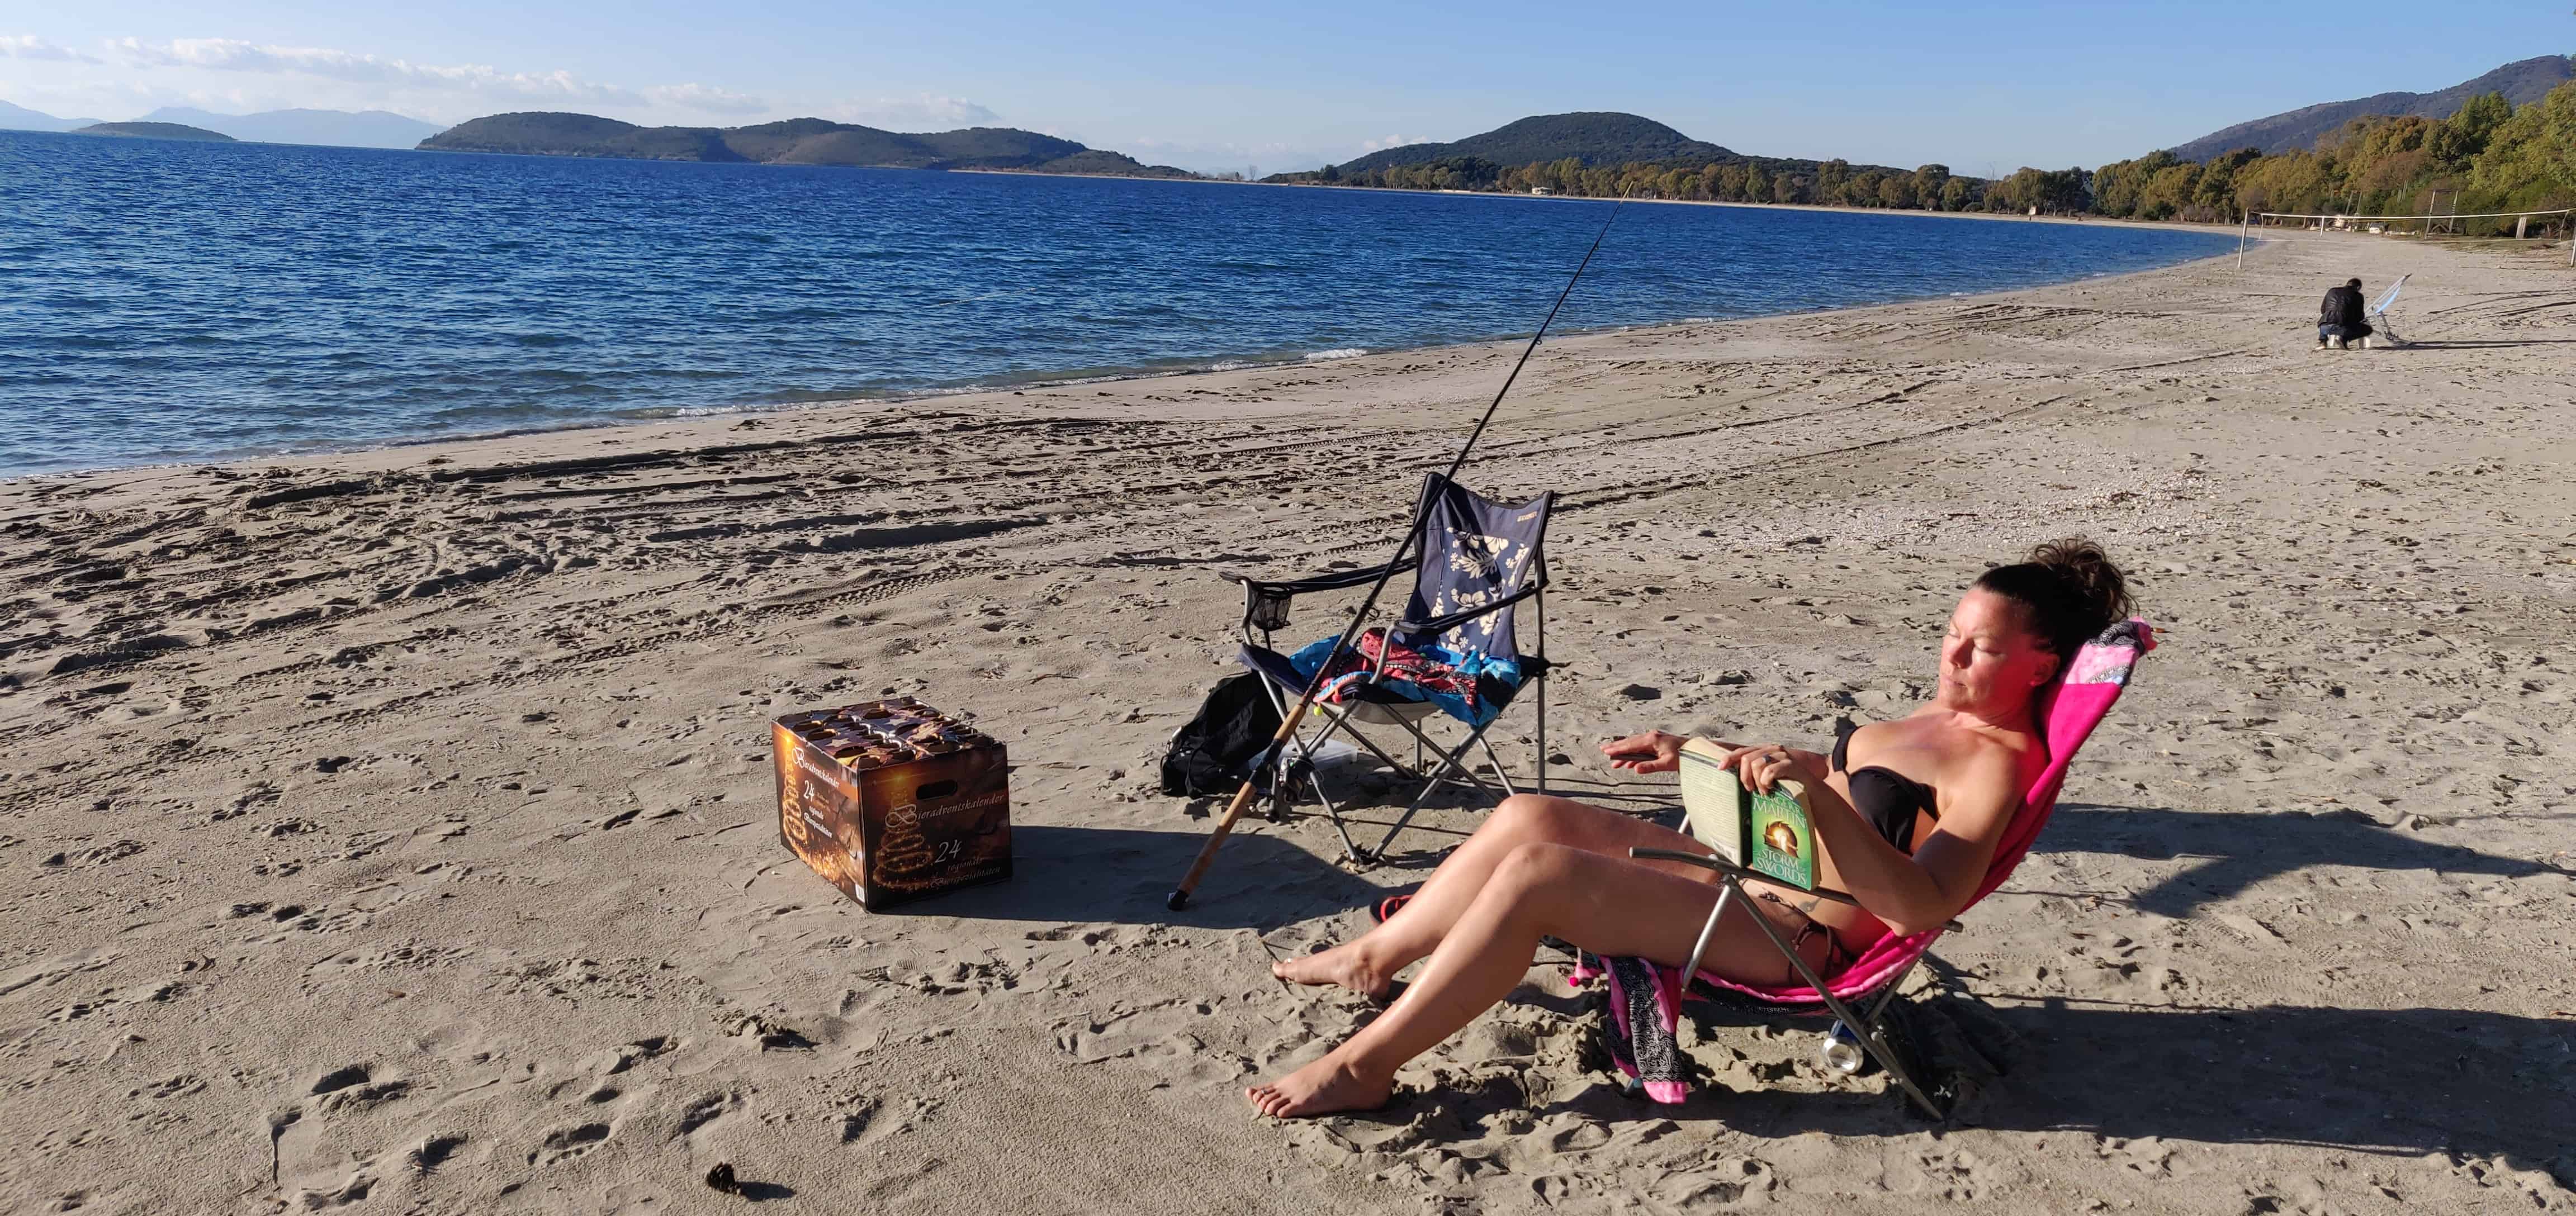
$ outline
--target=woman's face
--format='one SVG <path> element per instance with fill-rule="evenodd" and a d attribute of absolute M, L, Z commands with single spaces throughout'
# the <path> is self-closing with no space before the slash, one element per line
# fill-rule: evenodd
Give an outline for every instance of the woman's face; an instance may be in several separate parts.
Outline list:
<path fill-rule="evenodd" d="M 2011 600 L 1985 589 L 1970 589 L 1954 611 L 1942 647 L 1935 703 L 1952 709 L 1973 711 L 2005 708 L 2025 700 L 2055 676 L 2060 659 L 2023 625 L 2025 610 Z"/>

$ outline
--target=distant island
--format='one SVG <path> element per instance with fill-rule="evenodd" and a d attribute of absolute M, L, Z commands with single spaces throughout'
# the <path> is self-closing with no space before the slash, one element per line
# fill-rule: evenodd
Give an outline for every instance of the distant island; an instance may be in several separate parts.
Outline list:
<path fill-rule="evenodd" d="M 237 142 L 230 136 L 192 126 L 166 122 L 134 121 L 100 123 L 74 129 L 71 134 L 208 142 Z"/>
<path fill-rule="evenodd" d="M 1697 163 L 1739 161 L 1746 159 L 1724 147 L 1689 138 L 1673 128 L 1638 115 L 1616 112 L 1578 112 L 1524 118 L 1491 131 L 1452 142 L 1404 145 L 1375 152 L 1335 166 L 1346 177 L 1400 167 L 1468 157 L 1511 166 L 1573 158 L 1592 166 L 1637 163 Z"/>
<path fill-rule="evenodd" d="M 419 142 L 420 150 L 732 163 L 1002 171 L 1155 178 L 1196 178 L 1196 174 L 1175 167 L 1144 164 L 1126 155 L 1024 130 L 982 127 L 927 134 L 906 134 L 809 117 L 734 128 L 646 127 L 592 115 L 550 112 L 518 112 L 473 119 Z"/>
<path fill-rule="evenodd" d="M 380 110 L 353 112 L 318 109 L 289 109 L 234 115 L 187 107 L 161 107 L 130 121 L 137 123 L 172 124 L 228 136 L 235 141 L 408 150 L 443 128 L 439 125 Z M 89 126 L 110 125 L 98 118 L 63 118 L 0 101 L 0 130 L 27 130 L 70 133 Z"/>
<path fill-rule="evenodd" d="M 142 116 L 139 121 L 181 123 L 228 135 L 240 141 L 325 146 L 412 149 L 422 139 L 443 130 L 440 125 L 381 110 L 357 112 L 302 108 L 233 115 L 186 107 L 162 107 Z"/>
<path fill-rule="evenodd" d="M 2029 169 L 1998 182 L 1952 174 L 1947 166 L 1933 163 L 1910 169 L 1827 160 L 1751 156 L 1693 138 L 1650 118 L 1619 112 L 1576 112 L 1524 118 L 1485 133 L 1452 142 L 1415 144 L 1386 149 L 1313 172 L 1281 174 L 1263 180 L 1273 183 L 1759 203 L 1838 205 L 1950 211 L 2065 209 L 2065 181 L 2081 169 L 2052 173 Z"/>

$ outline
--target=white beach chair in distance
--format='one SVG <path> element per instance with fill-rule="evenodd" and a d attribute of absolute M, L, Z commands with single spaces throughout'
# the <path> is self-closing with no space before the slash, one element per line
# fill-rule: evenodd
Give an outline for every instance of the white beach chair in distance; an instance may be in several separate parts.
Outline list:
<path fill-rule="evenodd" d="M 2401 275 L 2370 308 L 2365 319 L 2372 328 L 2374 337 L 2381 338 L 2387 346 L 2405 345 L 2406 341 L 2398 331 L 2390 310 L 2398 300 L 2411 275 Z"/>

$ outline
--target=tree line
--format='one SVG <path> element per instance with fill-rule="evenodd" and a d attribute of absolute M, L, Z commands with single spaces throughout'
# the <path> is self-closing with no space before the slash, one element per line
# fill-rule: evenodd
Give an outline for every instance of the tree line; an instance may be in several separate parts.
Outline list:
<path fill-rule="evenodd" d="M 2222 222 L 2259 212 L 2371 215 L 2467 214 L 2540 210 L 2576 206 L 2576 81 L 2520 108 L 2495 92 L 2473 98 L 2447 120 L 2402 116 L 2360 116 L 2321 138 L 2313 149 L 2267 155 L 2245 148 L 2195 165 L 2162 151 L 2101 166 L 2090 183 L 2093 211 L 2108 216 Z M 2511 221 L 2458 221 L 2443 226 L 2468 236 L 2508 231 Z"/>
<path fill-rule="evenodd" d="M 1831 160 L 1821 162 L 1751 158 L 1698 166 L 1649 162 L 1589 166 L 1574 157 L 1511 167 L 1476 157 L 1454 157 L 1345 174 L 1334 166 L 1266 181 L 1395 189 L 1472 191 L 1925 210 L 2097 215 L 2154 220 L 2233 222 L 2248 212 L 2403 214 L 2521 211 L 2576 206 L 2576 81 L 2522 108 L 2494 92 L 2471 100 L 2449 119 L 2366 115 L 2323 137 L 2314 149 L 2266 155 L 2248 147 L 2196 164 L 2161 151 L 2088 170 L 2029 168 L 1992 180 L 1953 174 L 1945 165 L 1928 164 L 1909 171 Z M 2492 234 L 2499 227 L 2471 221 L 2448 225 L 2468 235 Z"/>
<path fill-rule="evenodd" d="M 1316 172 L 1277 175 L 1268 181 L 1375 188 L 1553 194 L 1580 197 L 1615 197 L 1943 211 L 1996 211 L 2060 213 L 2082 209 L 2085 170 L 2022 170 L 2008 178 L 1990 180 L 1953 174 L 1947 165 L 1927 164 L 1910 171 L 1870 166 L 1856 167 L 1841 159 L 1817 162 L 1755 158 L 1685 167 L 1651 161 L 1589 167 L 1576 157 L 1512 167 L 1475 157 L 1454 157 L 1345 174 L 1333 165 Z"/>

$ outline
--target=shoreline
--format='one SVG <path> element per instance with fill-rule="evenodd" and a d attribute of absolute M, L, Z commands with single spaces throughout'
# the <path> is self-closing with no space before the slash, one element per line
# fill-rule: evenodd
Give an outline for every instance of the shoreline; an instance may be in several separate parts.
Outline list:
<path fill-rule="evenodd" d="M 466 434 L 422 435 L 295 450 L 0 475 L 0 488 L 39 479 L 63 479 L 135 471 L 317 459 L 450 444 L 471 444 L 546 434 L 696 425 L 873 406 L 891 406 L 961 397 L 998 395 L 1093 384 L 1112 384 L 1303 367 L 1365 359 L 1484 348 L 1526 341 L 1525 333 L 1469 341 L 1368 349 L 1356 355 L 1317 360 L 1316 351 L 1297 360 L 1266 360 L 1214 357 L 1216 365 L 1160 371 L 1119 372 L 1097 377 L 1046 378 L 1005 385 L 978 384 L 873 397 L 843 397 L 770 405 L 667 407 L 690 412 L 673 417 L 584 419 L 553 426 L 516 428 Z M 2235 256 L 2233 251 L 2153 267 L 1959 295 L 1911 297 L 1843 308 L 1793 310 L 1727 318 L 1687 318 L 1619 327 L 1558 329 L 1552 342 L 1605 334 L 1652 332 L 1677 327 L 1757 321 L 1769 318 L 1859 313 L 1941 299 L 1970 300 L 2168 271 Z M 2157 228 L 2168 226 L 2134 221 L 2103 221 L 2118 226 Z M 1767 205 L 1699 203 L 1689 200 L 1632 200 L 1751 207 Z M 1844 208 L 1786 208 L 1843 212 L 1861 210 Z M 1965 218 L 2015 218 L 1950 213 Z"/>
<path fill-rule="evenodd" d="M 1739 200 L 1712 200 L 1641 198 L 1622 199 L 1587 196 L 1546 195 L 1542 196 L 1496 191 L 1398 189 L 1382 187 L 1359 187 L 1319 183 L 1225 183 L 1230 184 L 1255 184 L 1284 188 L 1352 191 L 1360 193 L 1515 199 L 1537 202 L 1659 204 L 1892 217 L 1916 217 L 1992 221 L 2014 221 L 2166 231 L 2215 232 L 2226 226 L 2182 221 L 2152 221 L 2127 218 L 2056 215 L 2030 216 L 2010 213 L 1937 211 L 1917 208 L 1869 208 L 1811 204 L 1756 203 Z"/>

